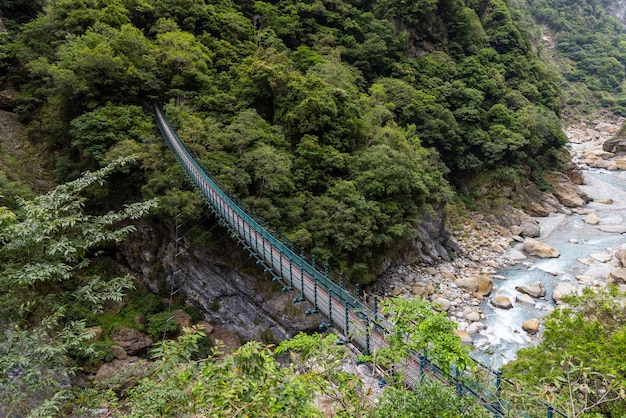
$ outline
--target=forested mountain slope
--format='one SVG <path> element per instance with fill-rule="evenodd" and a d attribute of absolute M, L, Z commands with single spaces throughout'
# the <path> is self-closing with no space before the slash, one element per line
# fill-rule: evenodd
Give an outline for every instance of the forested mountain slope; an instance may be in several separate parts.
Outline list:
<path fill-rule="evenodd" d="M 626 33 L 624 29 L 624 9 L 620 1 L 553 1 L 533 0 L 527 2 L 527 10 L 543 30 L 543 41 L 547 40 L 548 50 L 544 56 L 552 56 L 559 72 L 564 78 L 564 104 L 570 113 L 588 115 L 600 107 L 611 110 L 622 116 L 626 114 L 626 96 L 624 92 L 624 67 L 626 63 Z M 622 21 L 617 20 L 621 16 Z"/>
<path fill-rule="evenodd" d="M 452 206 L 479 206 L 506 188 L 550 189 L 546 173 L 564 168 L 568 160 L 560 117 L 589 113 L 601 105 L 623 115 L 623 67 L 626 62 L 624 28 L 604 11 L 605 3 L 483 0 L 316 0 L 312 1 L 190 0 L 0 0 L 0 110 L 17 113 L 31 142 L 27 147 L 6 140 L 0 151 L 0 325 L 5 337 L 0 343 L 0 414 L 21 414 L 40 406 L 39 414 L 62 414 L 82 406 L 89 415 L 106 404 L 106 411 L 135 416 L 208 413 L 211 408 L 223 415 L 254 406 L 259 411 L 289 411 L 318 416 L 312 399 L 321 389 L 330 391 L 343 402 L 345 416 L 388 416 L 392 413 L 467 416 L 478 416 L 485 411 L 435 384 L 407 393 L 400 379 L 377 409 L 363 402 L 370 394 L 357 378 L 337 370 L 349 356 L 330 339 L 304 337 L 284 344 L 290 349 L 329 356 L 324 375 L 278 367 L 272 350 L 259 344 L 246 345 L 235 355 L 194 363 L 192 355 L 209 356 L 208 341 L 194 330 L 177 342 L 166 339 L 169 315 L 159 295 L 134 293 L 119 304 L 134 282 L 122 263 L 112 262 L 134 219 L 149 214 L 147 224 L 172 226 L 176 213 L 192 226 L 194 246 L 217 246 L 211 230 L 203 229 L 208 212 L 186 181 L 155 127 L 152 106 L 161 103 L 187 146 L 220 183 L 281 234 L 354 282 L 371 282 L 403 244 L 419 238 L 418 229 L 425 219 L 444 217 Z M 165 341 L 156 351 L 156 370 L 101 389 L 68 392 L 68 371 L 100 365 L 114 357 L 110 332 L 123 326 L 141 330 Z M 413 315 L 406 325 L 425 324 L 416 336 L 438 329 L 450 347 L 459 345 L 444 317 L 419 304 L 406 307 Z M 50 186 L 54 177 L 60 188 L 23 202 Z M 100 324 L 105 336 L 98 342 L 91 322 Z M 135 253 L 154 243 L 129 243 Z M 205 381 L 219 382 L 219 392 Z"/>
<path fill-rule="evenodd" d="M 36 16 L 40 2 L 3 2 L 2 13 L 7 30 L 1 51 L 2 83 L 21 92 L 11 106 L 32 128 L 32 135 L 49 144 L 59 180 L 74 179 L 82 170 L 100 167 L 116 155 L 143 152 L 143 169 L 118 180 L 106 199 L 115 202 L 138 196 L 173 195 L 185 187 L 178 169 L 165 170 L 162 144 L 156 133 L 149 108 L 152 102 L 168 103 L 167 112 L 194 153 L 219 181 L 295 244 L 311 250 L 322 262 L 331 259 L 353 279 L 366 282 L 380 272 L 380 257 L 393 252 L 401 241 L 411 238 L 424 213 L 466 191 L 467 182 L 479 175 L 505 182 L 526 176 L 545 189 L 544 171 L 555 168 L 566 140 L 559 126 L 560 104 L 558 77 L 539 60 L 516 15 L 503 1 L 346 1 L 208 2 L 196 0 L 154 1 L 61 1 L 44 3 Z M 187 213 L 198 211 L 198 202 L 177 195 L 188 204 Z"/>

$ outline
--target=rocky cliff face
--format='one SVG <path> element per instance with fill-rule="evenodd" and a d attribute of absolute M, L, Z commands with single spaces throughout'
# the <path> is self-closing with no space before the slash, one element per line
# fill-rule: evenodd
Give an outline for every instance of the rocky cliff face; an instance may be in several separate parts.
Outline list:
<path fill-rule="evenodd" d="M 463 250 L 453 238 L 449 226 L 445 220 L 444 207 L 442 206 L 433 214 L 425 213 L 423 221 L 416 230 L 414 238 L 404 243 L 394 255 L 386 263 L 384 270 L 400 265 L 415 264 L 431 264 L 441 261 L 450 261 L 451 258 L 450 253 L 458 253 Z"/>
<path fill-rule="evenodd" d="M 607 11 L 612 15 L 618 19 L 622 24 L 626 26 L 626 0 L 613 0 L 606 5 Z"/>
<path fill-rule="evenodd" d="M 139 222 L 137 233 L 120 249 L 124 264 L 128 265 L 143 284 L 152 292 L 169 295 L 172 282 L 179 298 L 201 309 L 206 319 L 217 326 L 237 333 L 245 340 L 282 340 L 304 330 L 316 329 L 323 320 L 317 315 L 305 316 L 304 311 L 312 306 L 306 303 L 293 304 L 294 292 L 281 292 L 282 285 L 272 282 L 271 277 L 254 268 L 259 274 L 255 276 L 241 272 L 242 264 L 248 271 L 255 264 L 255 260 L 242 252 L 231 239 L 226 240 L 224 253 L 231 253 L 225 257 L 208 248 L 193 247 L 183 238 L 176 257 L 175 238 L 172 232 L 145 222 Z"/>

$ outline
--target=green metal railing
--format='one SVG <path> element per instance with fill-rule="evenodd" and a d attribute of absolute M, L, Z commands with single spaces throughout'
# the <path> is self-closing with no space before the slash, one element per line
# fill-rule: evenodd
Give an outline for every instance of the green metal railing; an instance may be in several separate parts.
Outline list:
<path fill-rule="evenodd" d="M 358 285 L 353 287 L 344 281 L 341 275 L 335 281 L 329 275 L 327 265 L 323 271 L 318 270 L 314 256 L 308 261 L 302 248 L 297 254 L 292 244 L 276 238 L 262 220 L 248 213 L 236 199 L 224 192 L 222 187 L 199 166 L 170 125 L 162 110 L 155 104 L 155 111 L 159 128 L 190 181 L 199 191 L 203 199 L 244 248 L 263 266 L 265 272 L 272 274 L 274 281 L 283 283 L 283 291 L 295 291 L 294 303 L 307 300 L 314 306 L 306 313 L 321 313 L 329 319 L 321 324 L 320 328 L 333 327 L 341 331 L 346 339 L 353 343 L 367 355 L 372 351 L 387 345 L 384 336 L 390 332 L 391 325 L 379 314 L 376 297 L 371 305 L 361 298 Z M 444 373 L 425 356 L 414 352 L 413 358 L 402 365 L 406 371 L 405 378 L 409 386 L 416 384 L 426 375 L 434 376 L 455 387 L 458 394 L 476 397 L 481 404 L 497 417 L 511 416 L 511 407 L 498 396 L 503 385 L 513 383 L 501 377 L 500 373 L 480 364 L 487 377 L 485 383 L 480 384 L 467 374 Z M 546 404 L 547 418 L 557 415 L 567 418 L 564 414 Z M 520 416 L 519 411 L 514 416 Z"/>

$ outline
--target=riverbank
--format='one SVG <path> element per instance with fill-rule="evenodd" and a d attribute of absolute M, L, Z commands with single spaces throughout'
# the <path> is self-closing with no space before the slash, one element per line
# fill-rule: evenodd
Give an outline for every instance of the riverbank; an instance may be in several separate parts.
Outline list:
<path fill-rule="evenodd" d="M 548 208 L 548 216 L 534 217 L 518 213 L 509 216 L 517 221 L 504 227 L 494 221 L 497 217 L 471 212 L 454 232 L 455 239 L 463 249 L 455 260 L 434 265 L 399 266 L 389 270 L 371 289 L 373 293 L 383 296 L 423 297 L 437 304 L 458 326 L 458 334 L 466 344 L 474 346 L 477 357 L 484 358 L 484 353 L 500 353 L 502 358 L 497 364 L 512 359 L 519 348 L 537 341 L 542 331 L 541 318 L 551 311 L 565 294 L 579 292 L 582 287 L 601 287 L 609 283 L 620 283 L 623 271 L 620 259 L 626 249 L 623 239 L 623 212 L 626 208 L 626 191 L 611 183 L 613 178 L 626 181 L 626 172 L 618 172 L 626 167 L 626 157 L 603 150 L 603 143 L 617 133 L 624 119 L 604 114 L 601 119 L 578 122 L 565 130 L 570 139 L 572 160 L 581 171 L 571 179 L 578 184 L 578 196 L 573 195 L 569 186 L 567 199 L 555 191 L 551 198 L 546 196 L 533 206 Z M 529 236 L 561 250 L 559 258 L 545 259 L 529 255 L 522 243 Z"/>

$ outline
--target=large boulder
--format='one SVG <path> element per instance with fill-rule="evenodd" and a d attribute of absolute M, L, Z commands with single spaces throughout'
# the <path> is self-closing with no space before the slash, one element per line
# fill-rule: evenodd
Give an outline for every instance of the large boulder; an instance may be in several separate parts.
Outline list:
<path fill-rule="evenodd" d="M 463 346 L 464 345 L 473 345 L 473 341 L 471 335 L 465 331 L 457 329 L 453 331 L 456 335 L 460 337 Z"/>
<path fill-rule="evenodd" d="M 89 339 L 88 343 L 94 343 L 100 341 L 103 333 L 103 330 L 101 326 L 92 326 L 94 327 L 89 327 L 85 329 L 85 333 L 89 333 L 94 335 Z"/>
<path fill-rule="evenodd" d="M 445 312 L 449 310 L 451 306 L 451 302 L 443 297 L 439 297 L 435 299 L 432 302 L 436 307 L 439 310 Z"/>
<path fill-rule="evenodd" d="M 475 310 L 469 312 L 466 316 L 467 321 L 471 323 L 472 322 L 479 322 L 481 318 L 479 312 Z"/>
<path fill-rule="evenodd" d="M 119 346 L 114 345 L 110 347 L 111 354 L 112 353 L 116 359 L 120 360 L 124 360 L 128 358 L 128 356 L 126 352 L 123 348 Z"/>
<path fill-rule="evenodd" d="M 115 377 L 119 375 L 123 375 L 129 377 L 134 377 L 134 379 L 125 379 L 119 380 L 129 382 L 138 380 L 140 377 L 145 376 L 150 369 L 150 364 L 145 360 L 135 356 L 131 357 L 128 357 L 122 360 L 119 359 L 115 359 L 108 363 L 104 363 L 98 370 L 94 379 L 97 382 L 101 382 Z"/>
<path fill-rule="evenodd" d="M 528 216 L 522 218 L 520 223 L 521 235 L 525 237 L 532 238 L 540 236 L 540 226 L 538 222 L 533 218 Z"/>
<path fill-rule="evenodd" d="M 489 277 L 482 275 L 481 275 L 477 277 L 477 288 L 475 292 L 481 295 L 482 296 L 488 296 L 492 292 L 494 285 L 493 280 Z"/>
<path fill-rule="evenodd" d="M 483 323 L 479 322 L 474 322 L 470 324 L 469 324 L 465 330 L 469 335 L 477 334 L 481 331 L 479 330 L 485 329 L 485 325 Z"/>
<path fill-rule="evenodd" d="M 148 347 L 150 347 L 154 342 L 149 336 L 136 329 L 128 327 L 121 327 L 111 333 L 111 340 L 121 347 L 130 355 L 137 355 L 145 353 Z"/>
<path fill-rule="evenodd" d="M 618 249 L 620 250 L 616 251 L 615 256 L 620 262 L 622 265 L 622 266 L 626 267 L 626 249 Z"/>
<path fill-rule="evenodd" d="M 528 215 L 536 217 L 546 217 L 550 215 L 550 211 L 539 203 L 534 201 L 530 201 L 528 202 L 524 202 L 524 210 Z"/>
<path fill-rule="evenodd" d="M 605 140 L 602 147 L 605 152 L 613 153 L 617 154 L 622 153 L 626 153 L 626 138 L 619 137 L 616 137 Z"/>
<path fill-rule="evenodd" d="M 578 185 L 585 185 L 585 181 L 584 176 L 579 167 L 572 163 L 569 168 L 569 178 L 572 183 Z"/>
<path fill-rule="evenodd" d="M 577 186 L 573 184 L 567 176 L 561 173 L 555 173 L 551 178 L 553 185 L 552 193 L 562 205 L 569 207 L 579 207 L 585 204 L 585 200 L 581 197 L 581 193 Z"/>
<path fill-rule="evenodd" d="M 611 260 L 612 259 L 612 255 L 607 253 L 594 253 L 589 255 L 592 259 L 601 263 L 605 263 Z"/>
<path fill-rule="evenodd" d="M 602 225 L 597 227 L 600 230 L 605 232 L 622 234 L 626 232 L 626 226 L 620 225 Z"/>
<path fill-rule="evenodd" d="M 191 327 L 192 323 L 191 317 L 188 313 L 184 311 L 179 309 L 180 310 L 174 310 L 171 314 L 173 320 L 178 326 L 181 333 L 183 333 L 183 328 L 187 328 Z"/>
<path fill-rule="evenodd" d="M 584 222 L 591 225 L 596 225 L 600 223 L 600 219 L 598 215 L 595 211 L 594 211 L 590 213 L 584 218 L 583 219 Z"/>
<path fill-rule="evenodd" d="M 578 194 L 575 185 L 568 181 L 569 182 L 560 182 L 554 185 L 553 193 L 557 198 L 564 206 L 571 207 L 579 207 L 585 204 L 585 202 Z"/>
<path fill-rule="evenodd" d="M 198 329 L 203 332 L 207 336 L 212 333 L 214 328 L 212 324 L 205 320 L 201 320 L 197 322 Z"/>
<path fill-rule="evenodd" d="M 490 301 L 490 302 L 494 307 L 502 309 L 512 309 L 513 305 L 511 301 L 508 297 L 501 295 L 500 295 L 493 297 Z"/>
<path fill-rule="evenodd" d="M 455 285 L 461 288 L 474 292 L 478 289 L 478 279 L 475 277 L 463 277 L 454 281 Z"/>
<path fill-rule="evenodd" d="M 626 284 L 626 268 L 621 268 L 623 269 L 617 269 L 610 272 L 609 279 L 609 283 L 612 284 Z"/>
<path fill-rule="evenodd" d="M 519 294 L 521 295 L 516 295 L 516 302 L 519 304 L 527 305 L 528 306 L 535 307 L 535 301 L 532 297 L 527 294 Z"/>
<path fill-rule="evenodd" d="M 546 292 L 544 287 L 541 282 L 538 281 L 533 283 L 525 285 L 516 286 L 515 289 L 520 292 L 535 298 L 541 297 L 545 296 Z"/>
<path fill-rule="evenodd" d="M 537 256 L 543 258 L 556 258 L 560 256 L 560 253 L 554 248 L 547 244 L 532 238 L 526 238 L 523 242 L 523 247 L 525 251 L 529 253 Z"/>
<path fill-rule="evenodd" d="M 210 337 L 215 343 L 218 347 L 220 352 L 229 353 L 238 349 L 242 344 L 241 339 L 237 333 L 226 329 L 215 327 L 211 333 Z"/>
<path fill-rule="evenodd" d="M 522 329 L 528 333 L 533 334 L 537 333 L 541 324 L 541 321 L 537 318 L 531 318 L 527 320 L 522 324 Z"/>

